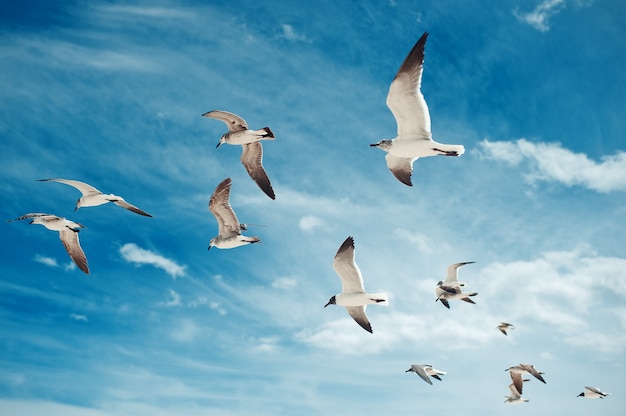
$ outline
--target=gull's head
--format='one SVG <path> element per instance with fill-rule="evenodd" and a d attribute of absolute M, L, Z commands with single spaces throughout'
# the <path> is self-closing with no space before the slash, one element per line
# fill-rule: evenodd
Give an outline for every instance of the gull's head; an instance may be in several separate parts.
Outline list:
<path fill-rule="evenodd" d="M 329 300 L 327 304 L 323 306 L 325 307 L 324 308 L 328 306 L 329 305 L 333 304 L 334 306 L 336 303 L 336 296 L 332 296 Z"/>
<path fill-rule="evenodd" d="M 388 139 L 384 139 L 378 142 L 379 143 L 370 144 L 370 147 L 377 147 L 384 151 L 389 151 L 392 145 L 392 140 Z"/>
<path fill-rule="evenodd" d="M 209 243 L 208 249 L 206 250 L 210 250 L 214 245 L 215 247 L 215 238 L 212 238 Z"/>
<path fill-rule="evenodd" d="M 217 145 L 216 148 L 219 148 L 221 144 L 223 144 L 226 140 L 226 134 L 225 134 L 221 136 L 220 140 Z"/>
<path fill-rule="evenodd" d="M 441 286 L 443 283 L 444 282 L 440 280 L 439 282 L 438 280 L 437 286 Z"/>
<path fill-rule="evenodd" d="M 412 366 L 411 368 L 410 368 L 404 372 L 412 372 L 413 370 Z"/>
<path fill-rule="evenodd" d="M 576 397 L 584 397 L 584 392 L 582 392 Z"/>

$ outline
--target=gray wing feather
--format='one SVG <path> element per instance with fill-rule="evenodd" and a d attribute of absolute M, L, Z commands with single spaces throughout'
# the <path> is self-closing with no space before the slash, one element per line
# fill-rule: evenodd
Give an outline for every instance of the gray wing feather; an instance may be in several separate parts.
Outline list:
<path fill-rule="evenodd" d="M 261 142 L 254 142 L 252 143 L 242 145 L 241 161 L 250 176 L 264 193 L 272 199 L 275 200 L 275 195 L 268 176 L 262 164 L 263 150 Z"/>
<path fill-rule="evenodd" d="M 388 167 L 394 176 L 401 182 L 408 186 L 412 186 L 411 177 L 413 169 L 412 165 L 417 158 L 412 159 L 410 158 L 403 158 L 395 156 L 389 153 L 387 153 L 385 157 Z"/>
<path fill-rule="evenodd" d="M 86 257 L 79 243 L 78 235 L 78 231 L 68 229 L 59 231 L 60 238 L 66 250 L 70 257 L 79 268 L 86 274 L 90 274 L 88 266 Z"/>
<path fill-rule="evenodd" d="M 248 125 L 244 119 L 232 113 L 224 111 L 218 110 L 214 110 L 206 113 L 202 115 L 202 116 L 219 120 L 223 122 L 227 125 L 229 131 L 232 132 L 244 130 L 248 129 Z"/>
<path fill-rule="evenodd" d="M 342 292 L 347 293 L 353 292 L 360 293 L 364 293 L 364 287 L 362 275 L 355 261 L 355 250 L 353 237 L 349 236 L 342 244 L 336 253 L 333 264 L 334 269 L 341 279 L 342 285 Z"/>
<path fill-rule="evenodd" d="M 352 317 L 362 328 L 371 333 L 373 333 L 371 325 L 365 312 L 366 306 L 351 306 L 349 307 L 345 307 L 348 312 Z"/>
<path fill-rule="evenodd" d="M 209 209 L 216 219 L 218 223 L 218 231 L 220 235 L 235 235 L 240 234 L 241 226 L 232 208 L 229 203 L 229 198 L 232 181 L 231 178 L 227 178 L 218 185 L 210 198 Z"/>

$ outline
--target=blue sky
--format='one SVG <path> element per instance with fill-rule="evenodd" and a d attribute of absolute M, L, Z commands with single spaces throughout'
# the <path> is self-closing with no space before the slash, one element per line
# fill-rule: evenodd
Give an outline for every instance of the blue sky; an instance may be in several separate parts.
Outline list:
<path fill-rule="evenodd" d="M 203 415 L 432 414 L 501 415 L 504 411 L 540 414 L 622 414 L 626 404 L 623 375 L 626 358 L 626 210 L 625 99 L 626 3 L 601 0 L 313 2 L 297 6 L 279 1 L 31 2 L 4 3 L 0 27 L 0 211 L 6 220 L 31 212 L 48 212 L 85 224 L 80 236 L 92 273 L 88 277 L 72 265 L 55 232 L 20 222 L 2 224 L 0 292 L 0 412 L 4 415 Z M 396 135 L 395 121 L 384 103 L 389 84 L 410 48 L 428 30 L 422 90 L 430 108 L 434 139 L 466 147 L 461 158 L 426 158 L 415 162 L 412 188 L 400 184 L 387 169 L 382 152 L 367 145 Z M 341 287 L 332 265 L 333 255 L 348 235 L 355 236 L 356 255 L 368 292 L 388 291 L 391 306 L 368 308 L 374 334 L 363 331 L 341 307 L 322 307 Z M 199 116 L 212 109 L 231 111 L 245 118 L 252 128 L 271 127 L 277 140 L 264 143 L 264 163 L 277 195 L 273 202 L 256 187 L 239 161 L 239 147 L 215 147 L 226 126 Z M 267 225 L 248 230 L 263 242 L 233 250 L 206 250 L 218 227 L 206 207 L 216 185 L 228 176 L 233 179 L 231 203 L 242 222 Z M 79 192 L 62 184 L 35 181 L 52 177 L 82 180 L 107 193 L 115 193 L 155 216 L 143 218 L 111 204 L 72 211 Z M 459 271 L 467 289 L 478 292 L 475 305 L 452 301 L 450 311 L 435 302 L 434 288 L 450 263 L 476 261 Z M 511 379 L 504 368 L 529 362 L 545 373 L 546 386 L 533 379 L 523 390 L 530 402 L 515 408 L 502 404 Z M 412 363 L 428 363 L 448 373 L 431 387 L 406 370 Z M 586 384 L 613 393 L 603 401 L 576 398 Z M 506 338 L 494 328 L 503 319 L 517 326 Z"/>

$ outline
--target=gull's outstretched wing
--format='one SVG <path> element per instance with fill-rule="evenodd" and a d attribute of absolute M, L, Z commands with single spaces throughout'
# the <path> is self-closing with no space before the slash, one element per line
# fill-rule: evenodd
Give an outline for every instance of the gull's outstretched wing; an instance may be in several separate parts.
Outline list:
<path fill-rule="evenodd" d="M 386 102 L 396 120 L 398 131 L 398 139 L 409 137 L 422 137 L 428 140 L 431 136 L 431 126 L 429 112 L 425 99 L 420 90 L 424 58 L 424 49 L 428 33 L 424 33 L 414 46 L 400 67 L 390 86 Z"/>
<path fill-rule="evenodd" d="M 248 125 L 244 119 L 232 113 L 224 111 L 218 110 L 214 110 L 203 114 L 202 116 L 215 119 L 220 120 L 226 124 L 230 132 L 234 132 L 248 129 Z"/>
<path fill-rule="evenodd" d="M 216 219 L 218 223 L 219 235 L 224 235 L 222 236 L 240 234 L 241 226 L 232 208 L 229 203 L 229 198 L 232 181 L 231 178 L 227 178 L 218 185 L 210 198 L 209 209 Z"/>
<path fill-rule="evenodd" d="M 348 312 L 357 323 L 368 332 L 373 333 L 371 326 L 365 311 L 367 306 L 348 306 L 350 307 L 345 307 Z"/>
<path fill-rule="evenodd" d="M 257 184 L 262 191 L 273 200 L 275 199 L 275 195 L 267 174 L 262 164 L 263 152 L 262 144 L 258 142 L 251 143 L 242 145 L 242 150 L 241 161 L 250 176 Z"/>
<path fill-rule="evenodd" d="M 349 236 L 343 243 L 338 250 L 334 259 L 333 268 L 340 277 L 342 284 L 342 293 L 365 293 L 363 279 L 359 268 L 355 261 L 355 250 L 353 237 Z"/>

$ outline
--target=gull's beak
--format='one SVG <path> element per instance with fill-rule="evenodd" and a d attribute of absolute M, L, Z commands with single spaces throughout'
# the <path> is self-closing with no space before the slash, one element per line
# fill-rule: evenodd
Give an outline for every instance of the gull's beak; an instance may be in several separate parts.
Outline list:
<path fill-rule="evenodd" d="M 216 148 L 219 148 L 222 142 L 220 141 L 222 140 L 220 140 L 217 145 Z"/>
<path fill-rule="evenodd" d="M 410 372 L 412 370 L 410 369 L 409 369 L 404 372 Z"/>
<path fill-rule="evenodd" d="M 325 306 L 324 304 L 324 308 L 331 304 L 330 300 Z"/>
<path fill-rule="evenodd" d="M 373 144 L 368 145 L 371 147 L 377 147 L 380 145 L 377 143 Z"/>

